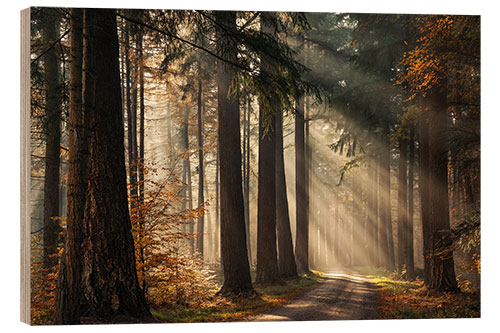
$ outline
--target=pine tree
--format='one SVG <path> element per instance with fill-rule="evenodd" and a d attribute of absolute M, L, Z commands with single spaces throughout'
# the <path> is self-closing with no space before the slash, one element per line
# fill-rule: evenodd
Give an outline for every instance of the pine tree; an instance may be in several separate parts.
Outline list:
<path fill-rule="evenodd" d="M 143 319 L 151 317 L 148 306 L 138 282 L 127 196 L 125 161 L 123 145 L 123 135 L 122 110 L 118 56 L 118 41 L 115 11 L 105 9 L 87 9 L 86 24 L 94 28 L 90 46 L 95 52 L 95 70 L 96 76 L 95 105 L 90 142 L 89 183 L 86 200 L 84 226 L 85 237 L 83 243 L 83 264 L 84 268 L 82 276 L 84 294 L 92 313 L 101 318 L 109 318 L 121 314 Z"/>
<path fill-rule="evenodd" d="M 219 125 L 218 129 L 220 186 L 220 218 L 221 240 L 221 253 L 224 277 L 224 283 L 220 293 L 244 293 L 253 291 L 250 275 L 247 251 L 243 201 L 241 164 L 236 161 L 241 161 L 241 156 L 239 122 L 239 110 L 237 97 L 230 93 L 231 81 L 235 71 L 233 65 L 218 59 L 217 64 L 218 110 L 218 117 Z M 218 55 L 234 63 L 237 57 L 235 41 L 226 34 L 226 29 L 233 33 L 236 29 L 236 13 L 232 11 L 222 12 L 218 10 L 215 14 L 215 20 L 219 27 L 216 34 Z"/>

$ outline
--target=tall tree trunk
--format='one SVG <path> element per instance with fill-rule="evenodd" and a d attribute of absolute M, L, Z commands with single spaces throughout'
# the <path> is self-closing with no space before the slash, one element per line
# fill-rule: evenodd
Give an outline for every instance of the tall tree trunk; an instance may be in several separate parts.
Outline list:
<path fill-rule="evenodd" d="M 183 123 L 181 135 L 181 143 L 183 158 L 183 181 L 186 185 L 185 190 L 183 190 L 184 197 L 184 201 L 182 206 L 183 210 L 187 208 L 190 212 L 192 209 L 192 187 L 190 154 L 189 147 L 190 149 L 189 138 L 189 109 L 188 105 L 184 105 L 183 119 Z M 190 253 L 192 254 L 196 251 L 195 247 L 194 228 L 194 221 L 190 219 L 187 224 L 187 233 L 194 236 L 189 239 Z"/>
<path fill-rule="evenodd" d="M 224 283 L 220 293 L 237 293 L 253 291 L 250 274 L 246 242 L 246 236 L 242 187 L 241 157 L 238 101 L 236 97 L 228 94 L 231 83 L 235 70 L 233 66 L 218 59 L 217 64 L 218 108 L 218 137 L 220 160 L 221 247 L 221 251 L 224 276 Z M 216 11 L 215 18 L 217 25 L 226 27 L 216 31 L 217 51 L 220 56 L 231 61 L 237 61 L 236 46 L 234 40 L 227 36 L 226 30 L 236 32 L 236 11 Z"/>
<path fill-rule="evenodd" d="M 374 160 L 373 180 L 374 188 L 373 193 L 374 199 L 373 203 L 374 213 L 373 222 L 374 220 L 374 232 L 375 230 L 374 239 L 375 239 L 374 248 L 375 261 L 374 263 L 377 267 L 381 267 L 383 263 L 382 259 L 381 244 L 381 237 L 382 231 L 380 217 L 380 204 L 381 200 L 379 200 L 380 185 L 379 175 L 380 165 L 378 161 Z"/>
<path fill-rule="evenodd" d="M 95 38 L 91 39 L 96 58 L 95 67 L 96 77 L 95 108 L 90 145 L 89 183 L 86 200 L 85 215 L 85 238 L 82 246 L 83 252 L 83 289 L 92 313 L 101 318 L 109 318 L 121 314 L 143 319 L 151 317 L 148 306 L 138 282 L 132 233 L 127 200 L 126 175 L 123 141 L 124 130 L 122 120 L 119 65 L 118 60 L 118 42 L 116 26 L 116 16 L 114 10 L 98 9 L 87 9 L 86 24 L 95 27 Z"/>
<path fill-rule="evenodd" d="M 59 270 L 55 299 L 54 324 L 80 324 L 81 275 L 82 271 L 81 258 L 81 242 L 83 235 L 84 212 L 88 175 L 88 153 L 89 149 L 88 134 L 90 115 L 93 108 L 93 92 L 95 88 L 93 77 L 94 73 L 88 39 L 85 43 L 85 56 L 83 42 L 83 9 L 72 8 L 71 13 L 71 20 L 70 59 L 71 63 L 70 74 L 69 142 L 67 208 L 67 213 L 64 250 Z M 85 60 L 85 108 L 82 107 L 82 76 L 83 56 Z"/>
<path fill-rule="evenodd" d="M 45 54 L 43 59 L 45 75 L 44 79 L 46 87 L 45 104 L 45 166 L 44 189 L 43 242 L 43 267 L 46 269 L 51 269 L 57 264 L 58 260 L 57 256 L 58 236 L 60 230 L 59 219 L 59 194 L 60 172 L 60 154 L 61 132 L 61 100 L 59 72 L 59 60 L 57 52 L 57 48 L 51 48 Z M 57 15 L 54 14 L 54 19 L 44 25 L 42 32 L 44 41 L 48 44 L 52 43 L 57 39 L 59 26 L 59 19 L 56 19 Z"/>
<path fill-rule="evenodd" d="M 361 198 L 360 205 L 361 203 L 360 225 L 362 229 L 360 237 L 360 243 L 359 247 L 361 252 L 361 265 L 366 266 L 371 265 L 369 245 L 371 241 L 369 227 L 367 223 L 368 219 L 367 215 L 369 214 L 368 203 L 368 192 L 370 186 L 366 171 L 366 169 L 359 169 L 364 171 L 361 180 L 361 188 L 360 190 L 361 194 Z"/>
<path fill-rule="evenodd" d="M 251 100 L 249 97 L 247 100 L 247 108 L 245 126 L 244 130 L 245 136 L 244 144 L 245 148 L 244 150 L 245 154 L 244 160 L 246 166 L 244 170 L 243 180 L 244 186 L 244 195 L 245 217 L 246 230 L 247 242 L 247 250 L 250 264 L 252 264 L 252 252 L 250 226 L 250 126 L 251 104 Z"/>
<path fill-rule="evenodd" d="M 258 171 L 258 184 L 257 249 L 257 262 L 256 283 L 263 284 L 272 284 L 279 280 L 279 274 L 277 258 L 276 239 L 276 161 L 275 157 L 276 149 L 276 133 L 275 129 L 276 121 L 276 114 L 281 111 L 279 98 L 270 91 L 268 96 L 259 96 L 259 148 Z M 273 27 L 269 25 L 265 19 L 275 22 L 276 18 L 275 13 L 264 13 L 261 25 L 261 32 L 269 34 L 273 33 Z M 271 58 L 265 54 L 261 54 L 261 72 L 270 74 L 274 65 Z M 266 109 L 265 97 L 269 100 L 270 107 Z M 271 86 L 271 81 L 267 83 Z"/>
<path fill-rule="evenodd" d="M 200 78 L 198 81 L 198 108 L 197 112 L 198 124 L 197 132 L 198 136 L 198 161 L 199 159 L 198 168 L 199 173 L 198 196 L 198 206 L 204 206 L 204 173 L 203 150 L 202 123 L 202 82 Z M 199 254 L 203 259 L 204 253 L 204 244 L 203 240 L 204 226 L 204 214 L 198 218 L 197 225 L 197 232 L 198 236 L 196 244 L 196 249 Z"/>
<path fill-rule="evenodd" d="M 293 244 L 290 223 L 288 202 L 285 172 L 284 159 L 283 134 L 283 114 L 279 111 L 276 116 L 276 126 L 275 124 L 276 137 L 276 214 L 278 249 L 278 260 L 280 277 L 289 278 L 297 276 L 297 270 L 293 250 Z"/>
<path fill-rule="evenodd" d="M 362 237 L 363 233 L 362 214 L 362 205 L 361 176 L 359 173 L 362 170 L 358 170 L 357 172 L 353 174 L 353 185 L 352 194 L 353 198 L 352 231 L 352 242 L 353 242 L 351 250 L 353 260 L 352 264 L 356 266 L 361 266 L 364 255 L 363 251 L 361 250 L 363 246 Z"/>
<path fill-rule="evenodd" d="M 174 144 L 172 136 L 172 109 L 168 103 L 167 105 L 167 117 L 166 122 L 167 120 L 167 126 L 166 130 L 167 132 L 167 141 L 168 139 L 167 148 L 167 153 L 169 164 L 171 167 L 174 163 Z"/>
<path fill-rule="evenodd" d="M 126 94 L 127 116 L 127 126 L 128 160 L 129 164 L 128 167 L 130 190 L 130 207 L 131 209 L 135 207 L 135 203 L 137 192 L 137 177 L 135 171 L 136 159 L 135 150 L 134 148 L 136 139 L 135 130 L 136 126 L 135 117 L 135 106 L 132 102 L 132 92 L 131 94 L 132 87 L 131 83 L 132 77 L 130 62 L 130 38 L 129 34 L 130 28 L 130 24 L 126 22 L 125 31 L 125 53 L 126 61 L 125 65 L 126 73 Z"/>
<path fill-rule="evenodd" d="M 315 201 L 311 201 L 311 193 L 313 193 L 312 187 L 311 176 L 313 171 L 311 167 L 312 155 L 312 138 L 310 134 L 310 109 L 307 96 L 304 96 L 304 157 L 305 179 L 305 200 L 306 218 L 308 222 L 308 236 L 307 245 L 308 267 L 311 254 L 309 250 L 311 238 L 311 234 L 310 230 L 312 229 L 314 234 L 314 228 L 316 216 L 316 209 L 311 209 L 312 205 Z M 305 64 L 307 61 L 307 42 L 305 42 L 303 55 Z"/>
<path fill-rule="evenodd" d="M 139 90 L 139 145 L 138 168 L 138 200 L 141 206 L 144 204 L 144 170 L 145 128 L 144 126 L 145 118 L 144 82 L 144 68 L 143 45 L 143 29 L 141 25 L 138 29 L 138 32 L 136 44 L 136 48 L 138 52 L 139 82 L 140 87 Z M 142 266 L 141 272 L 142 276 L 142 288 L 145 294 L 147 291 L 146 281 L 145 274 L 146 276 L 145 263 L 144 246 L 141 246 L 139 251 L 140 259 Z M 145 234 L 144 225 L 144 215 L 142 209 L 139 212 L 139 227 L 141 234 Z"/>
<path fill-rule="evenodd" d="M 414 176 L 415 154 L 415 126 L 411 122 L 409 132 L 409 147 L 408 166 L 409 164 L 408 173 L 408 228 L 407 232 L 408 236 L 408 255 L 407 274 L 409 279 L 415 279 L 414 260 L 414 239 L 413 235 L 414 231 Z"/>
<path fill-rule="evenodd" d="M 212 251 L 211 244 L 216 241 L 214 236 L 216 232 L 212 220 L 212 212 L 209 207 L 206 210 L 205 208 L 206 221 L 206 225 L 207 243 L 205 246 L 206 250 L 205 253 L 205 259 L 206 257 L 209 262 L 215 262 L 215 260 L 212 260 L 216 257 Z M 208 183 L 204 188 L 204 198 L 210 199 L 210 189 Z M 205 113 L 205 108 L 204 111 Z"/>
<path fill-rule="evenodd" d="M 217 144 L 216 152 L 216 156 L 215 158 L 216 162 L 215 179 L 215 235 L 213 245 L 214 252 L 216 259 L 220 259 L 220 252 L 219 254 L 220 246 L 220 237 L 217 236 L 220 235 L 220 207 L 219 202 L 220 198 L 219 187 L 220 182 L 219 181 L 219 149 Z"/>
<path fill-rule="evenodd" d="M 453 253 L 452 249 L 446 249 L 447 246 L 445 236 L 450 230 L 448 187 L 448 151 L 447 146 L 448 124 L 446 80 L 441 80 L 440 84 L 434 87 L 428 97 L 431 104 L 429 111 L 429 135 L 432 139 L 429 145 L 429 164 L 430 178 L 433 184 L 429 188 L 430 203 L 431 247 L 431 281 L 430 285 L 431 289 L 440 290 L 457 290 L 457 285 L 454 266 Z"/>
<path fill-rule="evenodd" d="M 428 155 L 430 141 L 429 132 L 429 127 L 428 106 L 427 100 L 421 97 L 421 108 L 419 120 L 419 179 L 420 201 L 422 226 L 424 266 L 424 282 L 426 285 L 430 285 L 431 277 L 430 253 L 431 245 L 430 213 L 430 204 L 429 189 L 430 185 L 429 158 L 429 153 Z"/>
<path fill-rule="evenodd" d="M 381 140 L 382 142 L 382 151 L 380 156 L 379 175 L 379 193 L 380 221 L 381 231 L 380 235 L 381 251 L 381 257 L 383 261 L 383 265 L 387 270 L 392 271 L 395 269 L 395 260 L 393 242 L 392 225 L 391 212 L 390 195 L 391 191 L 390 184 L 390 163 L 391 157 L 389 135 L 389 129 L 388 124 L 385 124 Z"/>
<path fill-rule="evenodd" d="M 304 100 L 302 97 L 297 106 L 297 113 L 295 119 L 295 154 L 296 210 L 296 229 L 295 256 L 297 267 L 297 271 L 302 274 L 309 272 L 308 256 L 309 222 L 307 217 L 306 196 L 306 176 L 305 153 L 305 144 L 304 127 L 305 123 L 304 118 Z"/>
<path fill-rule="evenodd" d="M 368 169 L 368 179 L 369 185 L 367 189 L 367 212 L 366 216 L 367 236 L 367 249 L 369 264 L 375 266 L 379 266 L 378 251 L 379 244 L 378 229 L 378 217 L 377 194 L 377 164 L 375 159 L 371 159 Z"/>
<path fill-rule="evenodd" d="M 408 257 L 407 222 L 407 212 L 408 208 L 407 193 L 408 188 L 407 181 L 407 140 L 400 136 L 398 139 L 400 155 L 399 159 L 398 178 L 398 223 L 397 227 L 398 245 L 397 268 L 398 272 L 401 273 L 404 267 L 408 268 L 407 255 Z"/>

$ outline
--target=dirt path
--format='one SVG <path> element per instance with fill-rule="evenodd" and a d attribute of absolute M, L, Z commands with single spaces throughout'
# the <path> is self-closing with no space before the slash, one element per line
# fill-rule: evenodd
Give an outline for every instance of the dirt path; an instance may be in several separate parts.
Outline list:
<path fill-rule="evenodd" d="M 377 313 L 376 306 L 377 300 L 376 291 L 377 287 L 366 277 L 356 272 L 343 270 L 326 274 L 324 281 L 303 295 L 293 300 L 289 304 L 276 308 L 247 319 L 251 321 L 304 321 L 327 320 L 346 320 L 377 319 Z"/>

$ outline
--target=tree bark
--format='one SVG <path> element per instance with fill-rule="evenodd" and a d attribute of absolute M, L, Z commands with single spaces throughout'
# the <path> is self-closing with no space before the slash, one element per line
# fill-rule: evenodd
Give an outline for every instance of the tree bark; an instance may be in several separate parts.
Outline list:
<path fill-rule="evenodd" d="M 237 97 L 229 93 L 231 83 L 235 70 L 233 66 L 219 59 L 217 63 L 218 109 L 218 135 L 220 167 L 221 243 L 221 250 L 224 278 L 224 283 L 220 293 L 238 293 L 253 292 L 247 253 L 242 186 L 241 157 L 239 119 L 239 107 Z M 217 11 L 214 16 L 218 25 L 225 27 L 225 29 L 217 28 L 216 35 L 217 51 L 220 56 L 231 61 L 237 61 L 236 44 L 227 34 L 226 29 L 233 32 L 236 31 L 236 13 L 232 11 Z"/>
<path fill-rule="evenodd" d="M 393 240 L 392 227 L 390 196 L 390 161 L 391 157 L 389 135 L 389 128 L 388 124 L 385 124 L 381 139 L 382 143 L 382 151 L 380 156 L 379 175 L 379 188 L 380 228 L 380 245 L 381 243 L 380 254 L 383 265 L 387 270 L 392 271 L 395 269 L 395 264 Z"/>
<path fill-rule="evenodd" d="M 202 124 L 202 82 L 200 78 L 198 81 L 198 108 L 197 112 L 198 124 L 197 132 L 198 138 L 198 158 L 199 162 L 198 165 L 199 176 L 198 195 L 198 206 L 204 206 L 204 172 L 203 149 Z M 199 254 L 203 259 L 204 253 L 204 244 L 203 240 L 204 226 L 204 215 L 202 215 L 198 218 L 197 225 L 197 231 L 198 237 L 196 243 L 196 249 Z"/>
<path fill-rule="evenodd" d="M 408 229 L 407 222 L 407 213 L 408 209 L 407 192 L 408 188 L 407 181 L 407 140 L 401 136 L 398 139 L 400 155 L 399 159 L 398 178 L 398 224 L 397 228 L 398 244 L 397 269 L 400 274 L 404 268 L 408 267 L 408 263 L 407 259 L 408 255 L 408 247 L 407 233 Z"/>
<path fill-rule="evenodd" d="M 118 59 L 118 43 L 115 11 L 106 9 L 87 9 L 86 24 L 94 27 L 95 34 L 91 46 L 95 53 L 95 70 L 96 74 L 95 107 L 90 142 L 89 178 L 85 211 L 85 236 L 83 244 L 83 284 L 85 296 L 93 314 L 100 318 L 111 318 L 117 315 L 125 315 L 143 319 L 151 317 L 148 306 L 138 282 L 132 233 L 127 200 L 126 175 L 123 139 L 124 135 L 121 106 L 120 79 Z"/>
<path fill-rule="evenodd" d="M 276 126 L 275 124 L 276 133 L 276 214 L 278 249 L 278 255 L 279 273 L 282 278 L 290 278 L 298 275 L 293 251 L 293 244 L 290 223 L 288 202 L 284 162 L 283 131 L 283 116 L 280 111 L 276 116 Z"/>
<path fill-rule="evenodd" d="M 367 247 L 368 261 L 370 265 L 377 266 L 379 265 L 378 254 L 379 241 L 378 232 L 378 217 L 377 194 L 377 164 L 375 159 L 371 159 L 368 167 L 367 176 L 369 185 L 367 188 L 367 207 L 366 222 L 365 222 L 367 230 Z"/>
<path fill-rule="evenodd" d="M 87 94 L 95 89 L 92 79 L 94 71 L 90 60 L 89 43 L 85 42 L 85 85 L 86 97 L 84 110 L 82 99 L 82 72 L 84 48 L 83 43 L 83 9 L 72 8 L 71 13 L 70 62 L 71 60 L 70 79 L 69 141 L 67 207 L 67 213 L 65 237 L 65 245 L 59 270 L 55 299 L 54 324 L 60 324 L 64 325 L 80 323 L 81 276 L 82 270 L 81 259 L 81 242 L 83 235 L 84 212 L 88 175 L 88 132 L 90 115 L 93 107 L 93 98 Z"/>
<path fill-rule="evenodd" d="M 414 230 L 414 176 L 415 154 L 415 127 L 413 123 L 411 123 L 409 131 L 409 137 L 408 176 L 408 228 L 407 232 L 408 236 L 408 255 L 407 274 L 409 279 L 415 279 L 414 260 L 414 240 L 413 236 Z"/>
<path fill-rule="evenodd" d="M 277 260 L 276 237 L 276 161 L 275 157 L 276 149 L 276 114 L 281 111 L 279 99 L 271 90 L 267 96 L 259 96 L 259 148 L 258 171 L 258 212 L 257 221 L 258 225 L 257 234 L 257 262 L 256 283 L 263 284 L 273 284 L 280 280 Z M 265 18 L 270 21 L 276 21 L 275 14 L 270 12 L 262 15 L 264 15 L 261 25 L 261 32 L 268 34 L 273 34 L 273 27 L 266 22 Z M 266 74 L 271 75 L 274 65 L 271 58 L 265 54 L 261 54 L 261 71 Z M 264 101 L 265 97 L 269 100 L 269 105 Z"/>
<path fill-rule="evenodd" d="M 135 207 L 135 202 L 137 191 L 137 179 L 136 174 L 134 171 L 134 166 L 136 162 L 135 149 L 134 151 L 135 139 L 135 129 L 136 125 L 134 119 L 135 119 L 134 115 L 135 109 L 132 108 L 131 81 L 132 73 L 131 75 L 130 56 L 130 35 L 129 37 L 130 24 L 127 22 L 125 26 L 125 59 L 126 81 L 126 96 L 127 116 L 127 126 L 128 160 L 128 170 L 130 189 L 130 207 L 131 209 Z"/>
<path fill-rule="evenodd" d="M 429 189 L 430 185 L 429 158 L 429 153 L 428 155 L 430 141 L 429 132 L 429 127 L 428 108 L 428 104 L 425 98 L 421 98 L 421 107 L 419 121 L 419 185 L 420 195 L 423 244 L 424 266 L 424 282 L 426 285 L 430 285 L 431 277 L 430 253 L 431 231 L 429 217 L 430 219 L 430 206 Z"/>
<path fill-rule="evenodd" d="M 220 220 L 219 187 L 219 149 L 217 145 L 216 150 L 216 154 L 215 161 L 216 159 L 215 182 L 215 234 L 213 246 L 213 250 L 215 255 L 217 259 L 220 259 L 220 255 L 219 251 L 220 247 Z"/>
<path fill-rule="evenodd" d="M 446 82 L 442 79 L 439 85 L 433 88 L 428 97 L 431 104 L 429 111 L 429 135 L 432 139 L 429 145 L 429 167 L 430 177 L 432 186 L 429 187 L 429 199 L 431 235 L 431 275 L 430 288 L 436 290 L 446 290 L 452 291 L 458 289 L 456 279 L 454 266 L 453 253 L 451 249 L 446 249 L 446 233 L 450 231 L 449 205 L 448 190 L 448 153 L 447 144 L 448 126 Z"/>
<path fill-rule="evenodd" d="M 138 32 L 136 44 L 136 48 L 138 53 L 139 79 L 139 145 L 138 168 L 138 200 L 141 206 L 144 204 L 144 165 L 145 133 L 145 111 L 144 88 L 144 68 L 143 45 L 143 31 L 142 26 L 138 28 Z M 143 278 L 142 283 L 142 290 L 146 293 L 147 289 L 145 277 L 146 273 L 144 265 L 145 264 L 144 247 L 142 245 L 139 251 L 140 261 L 143 265 L 141 273 Z M 144 215 L 142 209 L 139 212 L 139 227 L 141 234 L 145 234 L 144 225 Z"/>
<path fill-rule="evenodd" d="M 51 48 L 45 54 L 43 59 L 45 75 L 44 79 L 46 88 L 45 101 L 45 164 L 44 191 L 43 240 L 43 267 L 48 270 L 54 267 L 58 261 L 57 255 L 58 239 L 58 235 L 61 229 L 59 222 L 59 194 L 60 172 L 60 154 L 61 132 L 61 98 L 59 82 L 59 60 L 56 48 Z M 42 31 L 43 35 L 43 40 L 49 44 L 54 42 L 57 38 L 59 25 L 59 19 L 53 19 L 45 24 Z"/>
<path fill-rule="evenodd" d="M 180 142 L 183 166 L 182 167 L 182 181 L 184 185 L 182 192 L 183 199 L 181 208 L 184 212 L 187 208 L 190 212 L 192 209 L 192 188 L 191 169 L 189 145 L 189 107 L 184 104 L 182 125 L 180 131 Z M 186 231 L 190 236 L 188 243 L 190 253 L 194 254 L 196 250 L 195 247 L 196 243 L 194 231 L 194 221 L 190 218 L 185 226 Z"/>
<path fill-rule="evenodd" d="M 250 221 L 250 125 L 251 105 L 251 101 L 249 97 L 247 100 L 247 108 L 245 124 L 244 131 L 245 135 L 244 140 L 244 153 L 245 151 L 244 163 L 246 167 L 244 169 L 243 179 L 245 215 L 245 219 L 247 240 L 247 250 L 250 264 L 252 264 L 252 248 L 251 244 Z"/>
<path fill-rule="evenodd" d="M 304 124 L 304 114 L 303 97 L 297 105 L 297 113 L 295 119 L 295 150 L 296 206 L 296 229 L 295 256 L 298 273 L 304 274 L 309 272 L 308 254 L 309 222 L 307 218 L 306 197 L 306 180 L 305 157 Z"/>

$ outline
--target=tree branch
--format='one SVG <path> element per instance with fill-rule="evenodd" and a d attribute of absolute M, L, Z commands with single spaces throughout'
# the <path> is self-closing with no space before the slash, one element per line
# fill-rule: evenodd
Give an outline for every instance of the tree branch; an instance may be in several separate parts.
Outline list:
<path fill-rule="evenodd" d="M 49 51 L 65 37 L 70 31 L 70 29 L 68 29 L 56 40 L 45 50 L 38 56 L 34 59 L 32 60 L 30 64 L 32 65 L 36 62 L 44 55 Z"/>
<path fill-rule="evenodd" d="M 250 73 L 254 72 L 250 69 L 238 63 L 230 61 L 218 55 L 214 52 L 208 49 L 189 41 L 182 38 L 176 35 L 167 32 L 145 23 L 125 16 L 119 13 L 116 13 L 117 16 L 132 23 L 134 23 L 142 26 L 159 33 L 168 36 L 188 45 L 192 47 L 203 51 L 209 54 L 218 59 L 234 66 L 240 69 Z"/>

